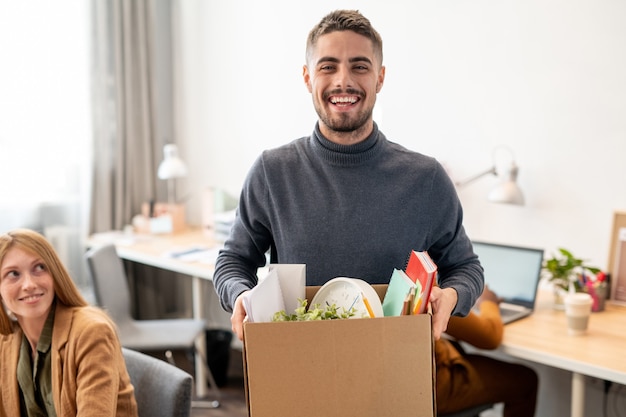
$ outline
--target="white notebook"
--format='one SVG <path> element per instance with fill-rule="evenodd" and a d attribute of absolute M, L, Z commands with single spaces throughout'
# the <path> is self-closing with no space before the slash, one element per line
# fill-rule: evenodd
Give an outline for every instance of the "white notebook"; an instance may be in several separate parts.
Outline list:
<path fill-rule="evenodd" d="M 284 310 L 288 314 L 293 313 L 295 309 L 299 306 L 298 299 L 305 299 L 305 265 L 301 264 L 272 264 L 269 268 L 269 272 L 264 278 L 260 279 L 257 285 L 243 296 L 243 302 L 247 315 L 248 322 L 270 322 L 275 313 Z"/>

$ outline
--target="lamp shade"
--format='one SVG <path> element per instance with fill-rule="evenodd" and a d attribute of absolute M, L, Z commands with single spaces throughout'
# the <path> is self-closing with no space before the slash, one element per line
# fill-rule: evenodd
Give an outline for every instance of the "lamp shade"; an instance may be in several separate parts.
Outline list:
<path fill-rule="evenodd" d="M 524 198 L 522 193 L 520 189 L 515 182 L 507 181 L 500 184 L 491 190 L 487 197 L 490 202 L 499 203 L 511 204 L 518 205 L 524 205 Z"/>
<path fill-rule="evenodd" d="M 518 205 L 524 205 L 524 197 L 522 192 L 516 181 L 518 171 L 518 167 L 513 163 L 505 174 L 505 180 L 500 183 L 490 191 L 487 198 L 491 202 Z"/>
<path fill-rule="evenodd" d="M 488 201 L 496 203 L 519 205 L 524 205 L 525 203 L 523 194 L 517 182 L 518 167 L 512 158 L 508 163 L 500 164 L 496 164 L 495 151 L 494 152 L 494 166 L 471 177 L 463 181 L 455 182 L 456 187 L 462 187 L 483 177 L 492 174 L 502 179 L 500 183 L 493 188 L 489 193 L 487 197 Z M 504 148 L 507 152 L 512 153 L 509 149 Z"/>
<path fill-rule="evenodd" d="M 178 155 L 178 149 L 176 145 L 172 144 L 168 144 L 164 146 L 164 158 L 160 165 L 159 165 L 157 174 L 159 178 L 165 180 L 183 177 L 187 176 L 187 168 L 185 164 Z"/>

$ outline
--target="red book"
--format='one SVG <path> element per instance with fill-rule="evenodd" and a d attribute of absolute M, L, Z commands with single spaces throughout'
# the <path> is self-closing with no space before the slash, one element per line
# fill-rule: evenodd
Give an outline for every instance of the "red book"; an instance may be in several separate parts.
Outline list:
<path fill-rule="evenodd" d="M 436 279 L 437 267 L 426 251 L 421 252 L 411 251 L 405 272 L 410 279 L 417 284 L 419 283 L 420 291 L 419 298 L 416 293 L 416 300 L 413 314 L 420 314 L 426 312 L 432 288 Z"/>

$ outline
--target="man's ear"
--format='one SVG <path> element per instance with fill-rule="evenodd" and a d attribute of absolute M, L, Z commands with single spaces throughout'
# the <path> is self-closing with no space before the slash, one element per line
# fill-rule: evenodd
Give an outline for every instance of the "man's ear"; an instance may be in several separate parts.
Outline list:
<path fill-rule="evenodd" d="M 306 85 L 309 92 L 310 93 L 312 93 L 312 88 L 310 78 L 310 74 L 307 65 L 304 65 L 303 68 L 303 78 L 304 82 Z"/>
<path fill-rule="evenodd" d="M 385 70 L 386 70 L 385 66 L 382 66 L 379 72 L 378 76 L 376 89 L 376 93 L 379 93 L 384 83 L 385 75 Z"/>

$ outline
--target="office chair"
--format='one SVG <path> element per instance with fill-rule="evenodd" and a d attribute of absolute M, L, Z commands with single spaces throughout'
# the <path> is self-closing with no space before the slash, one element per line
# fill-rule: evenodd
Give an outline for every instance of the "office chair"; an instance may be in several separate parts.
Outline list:
<path fill-rule="evenodd" d="M 493 408 L 494 404 L 485 404 L 454 412 L 446 414 L 438 414 L 438 417 L 478 417 L 480 414 L 482 412 Z"/>
<path fill-rule="evenodd" d="M 156 416 L 171 417 L 187 417 L 191 416 L 192 383 L 193 379 L 190 374 L 162 360 L 130 349 L 121 348 L 134 391 L 138 409 L 138 417 L 152 417 Z"/>
<path fill-rule="evenodd" d="M 220 391 L 207 364 L 206 358 L 201 357 L 195 346 L 195 341 L 205 344 L 205 324 L 203 320 L 182 318 L 178 319 L 168 319 L 136 320 L 131 314 L 131 300 L 129 286 L 122 259 L 118 256 L 114 244 L 108 244 L 90 248 L 85 256 L 94 287 L 95 297 L 99 305 L 107 311 L 117 325 L 120 341 L 123 347 L 142 352 L 163 351 L 167 360 L 175 366 L 172 350 L 182 350 L 193 352 L 196 358 L 200 358 L 206 374 L 210 388 L 216 398 L 214 401 L 194 401 L 193 406 L 205 408 L 219 408 Z M 195 379 L 196 384 L 206 382 Z"/>

